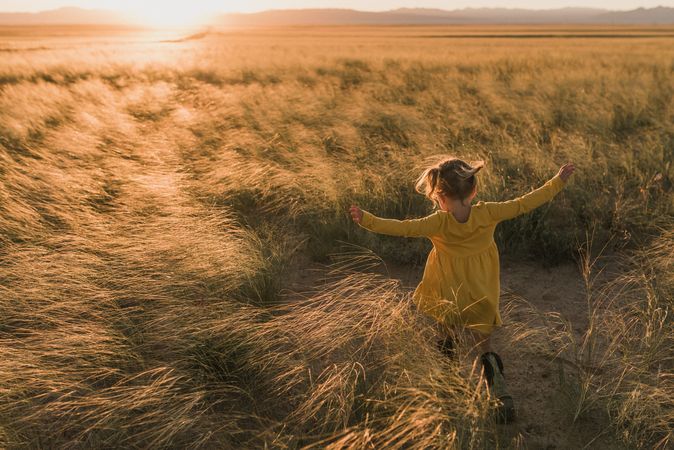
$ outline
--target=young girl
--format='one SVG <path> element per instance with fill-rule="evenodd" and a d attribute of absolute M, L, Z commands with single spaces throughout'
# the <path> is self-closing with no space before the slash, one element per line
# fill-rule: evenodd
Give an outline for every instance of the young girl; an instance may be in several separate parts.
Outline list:
<path fill-rule="evenodd" d="M 450 330 L 460 327 L 468 330 L 478 342 L 482 352 L 481 361 L 489 387 L 501 402 L 500 418 L 506 421 L 513 420 L 514 410 L 512 399 L 506 390 L 501 359 L 491 348 L 490 336 L 495 326 L 502 325 L 499 309 L 499 256 L 493 236 L 497 224 L 532 210 L 550 200 L 562 189 L 574 170 L 573 163 L 563 165 L 555 176 L 541 187 L 519 198 L 504 202 L 472 202 L 477 193 L 477 173 L 484 166 L 483 162 L 468 163 L 456 158 L 450 158 L 424 171 L 416 183 L 417 191 L 426 195 L 440 210 L 421 219 L 399 220 L 379 218 L 355 206 L 350 207 L 350 213 L 354 221 L 362 227 L 377 233 L 409 237 L 428 237 L 434 245 L 428 257 L 422 280 L 412 295 L 418 308 L 437 320 L 446 334 L 442 347 L 445 352 L 451 353 Z"/>

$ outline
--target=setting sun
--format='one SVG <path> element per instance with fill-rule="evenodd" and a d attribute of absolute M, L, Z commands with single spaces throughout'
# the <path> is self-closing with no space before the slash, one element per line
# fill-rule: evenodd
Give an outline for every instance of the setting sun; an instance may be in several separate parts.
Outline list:
<path fill-rule="evenodd" d="M 141 22 L 152 26 L 193 26 L 205 23 L 214 15 L 222 11 L 222 2 L 214 0 L 202 0 L 204 1 L 181 2 L 170 2 L 146 1 L 129 7 L 129 11 Z"/>

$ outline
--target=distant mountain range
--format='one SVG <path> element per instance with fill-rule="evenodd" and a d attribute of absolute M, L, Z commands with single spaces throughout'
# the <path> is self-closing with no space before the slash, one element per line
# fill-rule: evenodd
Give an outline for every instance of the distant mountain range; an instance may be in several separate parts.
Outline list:
<path fill-rule="evenodd" d="M 536 10 L 497 8 L 470 8 L 458 10 L 447 10 L 423 8 L 404 8 L 380 12 L 369 12 L 346 9 L 316 9 L 272 10 L 255 13 L 235 13 L 214 15 L 211 25 L 240 26 L 326 25 L 374 25 L 477 24 L 674 24 L 674 8 L 661 6 L 647 9 L 641 8 L 629 11 L 616 11 L 588 8 L 567 8 L 544 10 Z M 137 25 L 130 16 L 117 12 L 70 7 L 35 13 L 0 13 L 0 25 L 59 25 L 76 24 L 99 25 Z"/>
<path fill-rule="evenodd" d="M 67 7 L 54 10 L 45 11 L 36 13 L 0 13 L 0 25 L 71 25 L 75 24 L 90 25 L 124 25 L 133 24 L 131 17 L 115 11 L 85 9 L 74 7 Z"/>
<path fill-rule="evenodd" d="M 271 10 L 257 13 L 241 14 L 225 14 L 215 21 L 222 25 L 245 26 L 312 25 L 354 25 L 365 24 L 390 25 L 407 24 L 413 25 L 434 24 L 551 24 L 555 23 L 572 24 L 674 24 L 674 8 L 664 7 L 657 7 L 648 9 L 641 8 L 630 11 L 615 11 L 587 8 L 567 8 L 544 10 L 537 10 L 494 8 L 470 8 L 450 11 L 437 9 L 417 8 L 405 8 L 381 12 L 368 12 L 344 9 Z"/>

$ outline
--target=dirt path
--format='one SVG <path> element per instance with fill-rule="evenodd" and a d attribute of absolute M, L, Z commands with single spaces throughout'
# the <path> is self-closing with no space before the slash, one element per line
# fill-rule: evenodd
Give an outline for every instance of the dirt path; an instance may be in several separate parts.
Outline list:
<path fill-rule="evenodd" d="M 505 342 L 506 327 L 503 333 L 496 335 L 495 346 L 507 363 L 506 372 L 511 393 L 516 401 L 518 419 L 516 423 L 501 428 L 504 437 L 509 437 L 512 442 L 522 442 L 528 448 L 554 449 L 601 448 L 620 448 L 619 444 L 609 434 L 601 434 L 605 431 L 598 419 L 586 418 L 573 423 L 570 412 L 571 406 L 560 390 L 559 374 L 560 370 L 559 362 L 553 362 L 545 355 L 519 351 Z M 522 298 L 544 313 L 557 313 L 570 322 L 578 339 L 587 329 L 587 306 L 584 282 L 577 265 L 566 264 L 550 269 L 542 268 L 532 264 L 507 262 L 503 264 L 502 276 L 503 306 L 507 306 L 511 299 Z M 514 314 L 513 320 L 521 319 Z M 503 325 L 509 327 L 507 321 Z"/>
<path fill-rule="evenodd" d="M 569 404 L 560 388 L 559 375 L 559 361 L 551 361 L 548 356 L 508 346 L 509 322 L 523 319 L 516 310 L 510 316 L 504 315 L 504 328 L 494 334 L 494 348 L 503 358 L 509 388 L 516 402 L 517 420 L 511 424 L 498 426 L 502 445 L 514 448 L 542 449 L 623 448 L 604 427 L 600 420 L 586 417 L 573 423 Z M 587 326 L 587 307 L 583 277 L 575 264 L 568 263 L 552 268 L 544 268 L 533 263 L 527 263 L 504 260 L 502 264 L 501 283 L 502 291 L 501 310 L 526 301 L 542 313 L 558 313 L 572 324 L 576 337 L 581 337 Z M 321 280 L 328 266 L 311 262 L 301 257 L 299 263 L 304 269 L 295 272 L 288 280 L 286 296 L 320 288 Z M 411 293 L 421 278 L 423 269 L 385 263 L 380 269 L 382 273 L 400 281 L 402 288 Z"/>

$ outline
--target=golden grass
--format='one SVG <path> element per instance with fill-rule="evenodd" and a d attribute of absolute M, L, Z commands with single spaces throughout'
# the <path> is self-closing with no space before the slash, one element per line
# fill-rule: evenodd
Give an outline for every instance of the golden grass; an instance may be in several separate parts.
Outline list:
<path fill-rule="evenodd" d="M 527 320 L 513 323 L 510 333 L 513 344 L 523 346 L 529 352 L 545 354 L 558 361 L 558 374 L 563 400 L 574 421 L 599 415 L 612 426 L 603 433 L 615 433 L 628 445 L 638 448 L 668 448 L 674 438 L 671 425 L 674 420 L 674 411 L 668 397 L 674 389 L 672 374 L 674 363 L 670 349 L 674 341 L 670 316 L 673 305 L 674 279 L 671 274 L 674 262 L 672 231 L 667 231 L 650 245 L 622 261 L 624 265 L 620 273 L 611 275 L 609 282 L 599 283 L 602 273 L 599 262 L 603 255 L 592 255 L 589 250 L 589 241 L 581 256 L 581 270 L 586 281 L 587 315 L 588 325 L 580 337 L 574 333 L 574 325 L 557 313 L 542 314 L 526 302 L 515 302 L 512 312 L 517 311 Z"/>
<path fill-rule="evenodd" d="M 325 261 L 344 242 L 364 246 L 391 260 L 421 263 L 429 244 L 370 235 L 349 223 L 345 207 L 354 202 L 383 216 L 402 217 L 427 214 L 429 206 L 413 189 L 413 181 L 430 159 L 446 153 L 486 160 L 488 169 L 480 179 L 480 198 L 498 200 L 518 195 L 550 178 L 560 163 L 573 159 L 579 168 L 574 180 L 554 203 L 501 227 L 497 240 L 503 252 L 535 256 L 549 265 L 570 258 L 589 227 L 596 230 L 583 262 L 602 248 L 628 251 L 637 262 L 609 287 L 592 283 L 592 264 L 586 263 L 589 329 L 579 342 L 561 317 L 526 312 L 527 321 L 512 324 L 510 341 L 557 358 L 569 416 L 580 421 L 589 411 L 604 410 L 607 427 L 629 445 L 665 447 L 671 444 L 672 222 L 674 53 L 672 39 L 447 39 L 427 37 L 451 31 L 433 28 L 355 28 L 215 32 L 195 41 L 173 42 L 130 33 L 97 36 L 26 32 L 3 43 L 0 78 L 0 444 L 7 447 L 35 447 L 432 448 L 507 446 L 491 423 L 490 400 L 462 344 L 458 363 L 450 363 L 435 349 L 433 327 L 413 311 L 399 284 L 366 270 L 377 261 L 349 254 L 320 289 L 288 304 L 280 294 L 299 254 Z"/>

